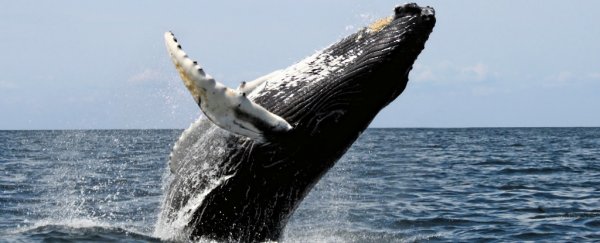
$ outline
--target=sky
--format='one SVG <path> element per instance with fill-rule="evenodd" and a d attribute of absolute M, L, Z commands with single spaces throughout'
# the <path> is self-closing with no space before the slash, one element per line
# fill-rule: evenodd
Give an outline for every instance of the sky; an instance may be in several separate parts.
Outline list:
<path fill-rule="evenodd" d="M 263 1 L 86 1 L 23 1 L 0 1 L 0 130 L 27 129 L 99 129 L 184 128 L 200 116 L 200 111 L 178 77 L 164 47 L 163 33 L 172 29 L 186 51 L 220 82 L 232 87 L 277 69 L 284 68 L 306 57 L 379 18 L 391 15 L 394 7 L 404 1 L 311 0 L 307 1 L 271 0 Z M 372 123 L 370 127 L 507 127 L 600 126 L 600 18 L 600 1 L 584 0 L 568 2 L 555 0 L 523 1 L 463 1 L 416 1 L 421 5 L 430 5 L 436 9 L 437 24 L 409 77 L 410 81 L 405 92 L 381 112 Z"/>

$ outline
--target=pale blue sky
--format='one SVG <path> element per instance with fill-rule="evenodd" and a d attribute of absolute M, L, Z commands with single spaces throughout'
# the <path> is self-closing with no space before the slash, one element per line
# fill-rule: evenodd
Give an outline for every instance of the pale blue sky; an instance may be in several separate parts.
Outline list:
<path fill-rule="evenodd" d="M 200 115 L 199 110 L 177 76 L 167 56 L 162 39 L 164 31 L 171 30 L 175 32 L 187 52 L 199 61 L 217 79 L 231 86 L 294 63 L 378 18 L 390 15 L 398 1 L 358 1 L 354 0 L 302 1 L 242 1 L 233 3 L 222 1 L 58 1 L 0 1 L 0 129 L 94 129 L 117 128 L 185 128 Z M 424 51 L 418 59 L 405 92 L 376 118 L 371 127 L 575 126 L 600 126 L 600 17 L 600 1 L 418 1 L 422 5 L 430 5 L 436 8 L 438 21 Z"/>

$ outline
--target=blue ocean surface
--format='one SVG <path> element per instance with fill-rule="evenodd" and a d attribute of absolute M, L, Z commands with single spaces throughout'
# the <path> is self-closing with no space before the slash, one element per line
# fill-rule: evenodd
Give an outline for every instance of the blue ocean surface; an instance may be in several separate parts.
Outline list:
<path fill-rule="evenodd" d="M 600 241 L 600 128 L 468 128 L 464 129 L 368 129 L 306 197 L 286 227 L 282 242 L 408 242 L 423 241 L 446 242 L 471 241 Z M 182 130 L 85 130 L 81 131 L 0 131 L 0 241 L 109 241 L 146 242 L 168 240 L 154 233 L 168 172 L 167 162 L 170 150 Z"/>

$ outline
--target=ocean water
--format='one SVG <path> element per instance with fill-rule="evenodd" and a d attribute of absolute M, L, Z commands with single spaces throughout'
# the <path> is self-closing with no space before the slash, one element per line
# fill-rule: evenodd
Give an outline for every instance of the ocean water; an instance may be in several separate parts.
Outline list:
<path fill-rule="evenodd" d="M 477 241 L 600 241 L 600 128 L 474 128 L 470 129 L 368 129 L 302 202 L 286 228 L 282 242 L 400 242 L 433 241 L 438 242 Z M 87 131 L 0 131 L 0 241 L 107 241 L 148 242 L 165 240 L 163 236 L 154 234 L 166 177 L 168 153 L 182 130 L 91 130 Z"/>

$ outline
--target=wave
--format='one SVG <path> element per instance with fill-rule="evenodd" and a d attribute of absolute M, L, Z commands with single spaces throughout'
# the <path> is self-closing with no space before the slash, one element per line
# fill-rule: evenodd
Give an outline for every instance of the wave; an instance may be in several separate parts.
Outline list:
<path fill-rule="evenodd" d="M 446 232 L 422 231 L 424 232 L 393 232 L 385 231 L 363 230 L 344 230 L 340 229 L 332 230 L 317 230 L 313 229 L 311 230 L 289 231 L 285 233 L 284 237 L 281 242 L 284 243 L 307 242 L 320 242 L 324 243 L 331 242 L 414 242 L 431 241 L 447 239 L 450 234 Z"/>
<path fill-rule="evenodd" d="M 83 241 L 106 242 L 124 241 L 129 242 L 160 242 L 161 239 L 136 230 L 113 226 L 109 223 L 96 221 L 89 219 L 76 219 L 67 221 L 44 220 L 37 222 L 29 226 L 25 226 L 14 229 L 10 232 L 6 232 L 3 239 L 12 242 L 18 241 L 27 242 L 33 241 L 52 242 L 79 242 Z"/>
<path fill-rule="evenodd" d="M 461 219 L 456 219 L 441 217 L 437 217 L 433 218 L 429 218 L 411 219 L 413 220 L 407 219 L 401 219 L 396 221 L 396 225 L 404 228 L 411 227 L 424 227 L 445 226 L 468 225 L 475 225 L 480 223 L 478 222 L 469 220 Z"/>
<path fill-rule="evenodd" d="M 555 213 L 551 213 L 539 215 L 536 215 L 529 218 L 531 219 L 541 219 L 545 220 L 554 218 L 563 219 L 580 219 L 599 218 L 600 216 L 600 210 L 591 210 L 589 211 L 577 211 L 573 212 Z"/>
<path fill-rule="evenodd" d="M 497 172 L 500 174 L 516 174 L 535 175 L 539 175 L 557 173 L 572 172 L 573 170 L 574 169 L 568 167 L 562 166 L 556 166 L 552 167 L 530 167 L 504 168 Z"/>

